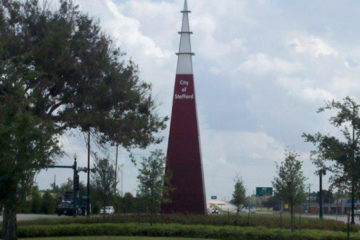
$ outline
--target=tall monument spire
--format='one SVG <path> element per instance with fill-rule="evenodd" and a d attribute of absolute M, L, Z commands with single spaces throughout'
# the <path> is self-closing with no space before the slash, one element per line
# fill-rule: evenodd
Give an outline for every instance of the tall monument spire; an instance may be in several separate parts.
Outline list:
<path fill-rule="evenodd" d="M 175 82 L 174 95 L 167 154 L 166 171 L 171 177 L 170 184 L 174 189 L 170 194 L 171 203 L 162 204 L 162 213 L 168 213 L 206 214 L 205 192 L 200 148 L 198 122 L 197 117 L 192 59 L 193 54 L 191 47 L 191 34 L 189 22 L 189 13 L 187 0 L 185 0 L 184 4 L 182 25 L 180 33 L 180 42 Z"/>
<path fill-rule="evenodd" d="M 185 0 L 184 6 L 184 10 L 182 11 L 183 15 L 182 25 L 181 32 L 179 32 L 180 36 L 180 43 L 179 52 L 177 53 L 178 57 L 177 72 L 177 74 L 193 74 L 192 57 L 194 55 L 191 50 L 191 37 L 190 37 L 192 33 L 190 30 L 189 19 L 189 15 L 190 11 L 188 9 L 187 0 Z"/>

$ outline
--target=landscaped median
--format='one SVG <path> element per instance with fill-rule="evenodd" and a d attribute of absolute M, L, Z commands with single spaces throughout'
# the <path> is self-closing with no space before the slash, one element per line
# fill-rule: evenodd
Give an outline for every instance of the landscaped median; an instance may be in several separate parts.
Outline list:
<path fill-rule="evenodd" d="M 224 239 L 255 240 L 318 240 L 324 239 L 329 240 L 336 240 L 347 239 L 346 233 L 337 231 L 313 230 L 299 230 L 292 233 L 289 230 L 276 228 L 248 227 L 224 226 L 196 225 L 170 224 L 156 224 L 152 225 L 148 224 L 126 223 L 124 224 L 105 223 L 101 224 L 78 224 L 56 225 L 31 225 L 19 227 L 19 238 L 49 237 L 72 236 L 142 236 L 165 237 L 178 237 L 201 238 Z M 360 233 L 351 233 L 351 239 L 360 239 Z"/>

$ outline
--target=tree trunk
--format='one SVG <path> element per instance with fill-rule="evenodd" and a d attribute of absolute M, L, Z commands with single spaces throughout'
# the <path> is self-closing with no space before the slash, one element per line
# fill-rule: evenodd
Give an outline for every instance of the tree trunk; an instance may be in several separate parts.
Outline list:
<path fill-rule="evenodd" d="M 291 220 L 290 222 L 291 226 L 291 230 L 293 233 L 294 229 L 294 204 L 293 199 L 291 199 L 290 204 L 290 211 L 291 217 L 290 215 Z"/>
<path fill-rule="evenodd" d="M 103 221 L 105 221 L 106 215 L 106 204 L 107 202 L 104 196 L 103 203 Z"/>
<path fill-rule="evenodd" d="M 302 208 L 300 205 L 299 210 L 299 226 L 298 228 L 300 231 L 301 227 L 301 218 Z"/>
<path fill-rule="evenodd" d="M 239 217 L 240 206 L 237 206 L 236 220 L 236 225 L 238 225 Z"/>
<path fill-rule="evenodd" d="M 6 240 L 17 240 L 17 226 L 16 211 L 16 207 L 14 204 L 10 203 L 6 203 L 4 206 L 3 223 L 3 239 Z"/>
<path fill-rule="evenodd" d="M 280 204 L 280 208 L 279 206 L 280 214 L 280 228 L 282 228 L 282 217 L 283 207 L 283 203 L 281 199 Z"/>
<path fill-rule="evenodd" d="M 355 208 L 355 191 L 354 182 L 354 178 L 352 178 L 351 189 L 351 223 L 352 225 L 355 224 L 355 210 L 354 212 Z"/>
<path fill-rule="evenodd" d="M 150 211 L 150 224 L 152 227 L 153 223 L 153 214 L 155 210 L 153 198 L 155 197 L 151 196 L 150 203 L 150 209 L 149 207 Z M 152 193 L 152 190 L 151 191 Z"/>

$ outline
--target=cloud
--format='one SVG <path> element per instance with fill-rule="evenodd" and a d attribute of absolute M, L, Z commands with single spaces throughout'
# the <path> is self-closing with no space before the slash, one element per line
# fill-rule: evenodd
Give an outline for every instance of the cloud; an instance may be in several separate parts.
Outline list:
<path fill-rule="evenodd" d="M 278 84 L 286 90 L 287 94 L 291 96 L 307 102 L 320 102 L 327 101 L 335 99 L 335 96 L 330 92 L 323 88 L 315 87 L 313 85 L 314 81 L 312 81 L 308 79 L 297 78 L 283 77 L 279 77 L 276 81 Z"/>
<path fill-rule="evenodd" d="M 358 95 L 358 94 L 360 90 L 360 83 L 358 77 L 354 77 L 348 76 L 344 75 L 346 76 L 335 76 L 331 79 L 330 84 L 330 86 L 333 90 L 338 92 L 339 94 L 339 96 L 354 95 Z"/>
<path fill-rule="evenodd" d="M 311 55 L 315 57 L 328 56 L 338 56 L 338 53 L 330 44 L 320 37 L 304 34 L 295 34 L 296 36 L 291 39 L 288 43 L 292 50 L 293 49 L 296 53 L 303 54 L 307 54 Z"/>
<path fill-rule="evenodd" d="M 297 63 L 292 63 L 276 57 L 272 57 L 267 55 L 263 53 L 259 53 L 248 56 L 247 60 L 241 64 L 238 70 L 242 70 L 257 75 L 265 75 L 274 73 L 285 74 L 295 73 L 301 71 L 303 68 L 301 64 Z"/>
<path fill-rule="evenodd" d="M 209 60 L 218 61 L 225 57 L 227 57 L 232 54 L 246 51 L 246 39 L 236 36 L 232 36 L 232 38 L 224 40 L 218 39 L 218 36 L 221 35 L 219 25 L 217 21 L 214 17 L 207 14 L 202 14 L 191 19 L 191 28 L 195 31 L 195 35 L 193 37 L 194 46 L 197 46 L 195 53 L 196 52 L 203 57 Z M 197 36 L 201 36 L 201 42 L 199 42 L 199 37 Z"/>
<path fill-rule="evenodd" d="M 141 33 L 139 29 L 140 25 L 138 21 L 132 18 L 129 18 L 122 14 L 116 5 L 112 0 L 105 0 L 105 4 L 107 8 L 109 13 L 113 16 L 111 23 L 107 23 L 109 28 L 112 24 L 111 34 L 118 40 L 120 44 L 128 48 L 139 48 L 145 56 L 150 56 L 155 58 L 164 59 L 168 59 L 171 55 L 171 51 L 164 50 L 157 46 L 155 42 L 149 37 Z M 106 25 L 106 23 L 103 24 Z M 116 28 L 113 27 L 116 26 Z"/>

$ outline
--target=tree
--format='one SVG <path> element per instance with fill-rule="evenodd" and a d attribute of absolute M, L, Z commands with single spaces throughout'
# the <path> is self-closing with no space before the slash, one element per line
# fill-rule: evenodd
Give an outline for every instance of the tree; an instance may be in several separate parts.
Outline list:
<path fill-rule="evenodd" d="M 107 158 L 100 158 L 96 155 L 95 154 L 95 159 L 93 179 L 93 184 L 95 185 L 96 191 L 101 202 L 104 211 L 104 215 L 106 214 L 105 209 L 105 208 L 112 200 L 115 195 L 114 188 L 114 187 L 116 183 L 115 175 L 116 177 L 115 168 L 110 162 Z"/>
<path fill-rule="evenodd" d="M 0 143 L 2 147 L 0 151 L 0 204 L 5 206 L 3 226 L 4 239 L 16 239 L 16 201 L 26 189 L 22 183 L 31 183 L 36 172 L 49 166 L 60 152 L 57 139 L 65 130 L 78 129 L 84 132 L 91 131 L 101 145 L 109 142 L 120 144 L 126 148 L 137 147 L 144 148 L 150 144 L 159 142 L 163 139 L 153 135 L 165 127 L 166 118 L 160 118 L 155 112 L 155 104 L 151 94 L 151 86 L 139 80 L 137 67 L 134 63 L 122 59 L 123 53 L 113 46 L 111 39 L 101 31 L 99 23 L 78 11 L 78 7 L 69 0 L 60 0 L 59 8 L 51 10 L 41 6 L 38 0 L 0 0 Z"/>
<path fill-rule="evenodd" d="M 289 204 L 290 208 L 291 218 L 291 230 L 294 231 L 294 207 L 301 203 L 305 200 L 305 181 L 306 179 L 303 174 L 302 167 L 302 162 L 297 159 L 300 156 L 296 153 L 290 152 L 285 152 L 285 159 L 277 168 L 277 175 L 274 179 L 272 183 L 274 188 L 275 194 L 281 198 L 284 202 Z"/>
<path fill-rule="evenodd" d="M 153 219 L 153 214 L 160 211 L 161 203 L 169 201 L 168 194 L 172 189 L 169 183 L 169 176 L 165 176 L 165 164 L 166 158 L 161 150 L 152 151 L 149 157 L 143 159 L 141 163 L 141 167 L 139 169 L 138 182 L 139 180 L 138 191 L 138 197 L 143 199 L 148 209 L 147 209 L 150 214 L 151 220 L 151 224 Z"/>
<path fill-rule="evenodd" d="M 25 93 L 24 82 L 17 74 L 16 71 L 11 64 L 0 63 L 0 145 L 2 146 L 0 152 L 0 202 L 4 205 L 3 234 L 4 239 L 17 239 L 16 233 L 17 229 L 16 222 L 16 212 L 19 205 L 25 198 L 31 187 L 35 173 L 49 164 L 54 157 L 60 153 L 57 143 L 57 138 L 53 134 L 54 130 L 54 126 L 51 122 L 43 120 L 32 113 L 31 107 L 34 102 L 33 97 L 27 97 Z"/>
<path fill-rule="evenodd" d="M 45 191 L 42 197 L 41 204 L 40 212 L 46 214 L 53 214 L 55 213 L 56 205 L 55 198 L 54 198 L 49 190 Z"/>
<path fill-rule="evenodd" d="M 234 192 L 233 193 L 231 203 L 232 203 L 237 206 L 237 216 L 240 211 L 240 208 L 241 204 L 245 204 L 246 192 L 243 181 L 239 176 L 235 178 Z"/>
<path fill-rule="evenodd" d="M 311 153 L 314 164 L 319 167 L 325 168 L 333 174 L 330 179 L 332 185 L 347 189 L 351 194 L 352 201 L 351 208 L 351 223 L 355 224 L 354 213 L 354 208 L 355 196 L 360 194 L 359 188 L 360 182 L 360 125 L 359 106 L 355 101 L 349 97 L 347 97 L 341 101 L 333 101 L 329 102 L 323 107 L 318 110 L 318 113 L 328 111 L 337 112 L 329 120 L 334 127 L 339 128 L 343 136 L 343 139 L 327 134 L 317 133 L 312 135 L 310 134 L 302 134 L 306 142 L 313 143 L 317 150 L 312 151 Z"/>
<path fill-rule="evenodd" d="M 31 195 L 31 213 L 37 214 L 40 213 L 42 202 L 41 195 L 39 190 L 37 186 L 35 186 L 32 188 Z"/>
<path fill-rule="evenodd" d="M 124 194 L 123 201 L 123 212 L 126 213 L 135 213 L 137 209 L 136 208 L 136 203 L 137 199 L 130 193 L 129 194 L 128 192 Z"/>

